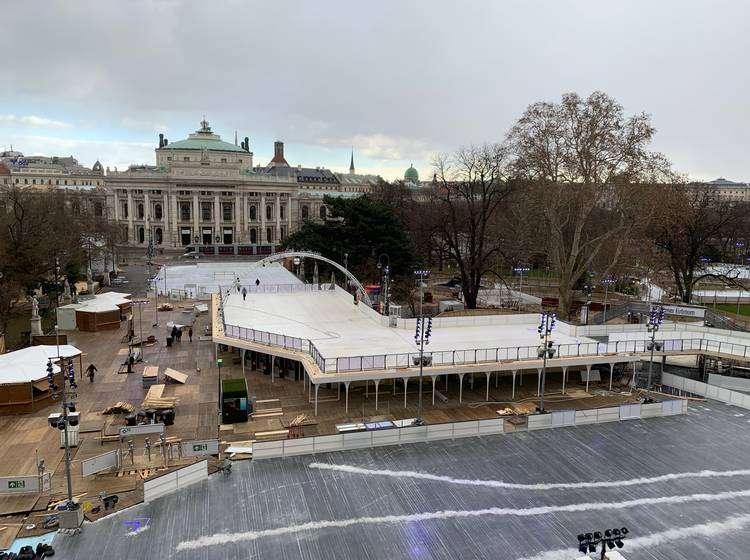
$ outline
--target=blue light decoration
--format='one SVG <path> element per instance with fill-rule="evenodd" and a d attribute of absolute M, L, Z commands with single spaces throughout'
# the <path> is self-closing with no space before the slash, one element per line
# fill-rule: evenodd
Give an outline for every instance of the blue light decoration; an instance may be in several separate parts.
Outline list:
<path fill-rule="evenodd" d="M 415 336 L 414 337 L 416 343 L 418 344 L 420 340 L 420 331 L 421 319 L 417 319 L 416 324 Z"/>
<path fill-rule="evenodd" d="M 54 382 L 54 371 L 52 362 L 49 359 L 46 368 L 47 378 L 50 390 L 56 391 L 57 387 Z"/>
<path fill-rule="evenodd" d="M 549 334 L 555 329 L 556 325 L 556 313 L 550 313 L 544 312 L 541 316 L 540 324 L 537 329 L 537 331 L 541 338 L 544 338 L 545 334 Z"/>
<path fill-rule="evenodd" d="M 426 331 L 425 336 L 425 342 L 429 344 L 429 339 L 431 335 L 432 325 L 432 317 L 429 317 Z"/>
<path fill-rule="evenodd" d="M 68 377 L 71 389 L 74 390 L 78 388 L 75 382 L 75 371 L 72 359 L 69 358 L 67 362 Z"/>

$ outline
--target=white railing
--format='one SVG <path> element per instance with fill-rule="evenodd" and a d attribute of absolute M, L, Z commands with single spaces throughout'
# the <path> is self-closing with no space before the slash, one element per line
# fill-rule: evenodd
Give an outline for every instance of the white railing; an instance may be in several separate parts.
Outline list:
<path fill-rule="evenodd" d="M 684 391 L 720 401 L 746 409 L 750 409 L 750 394 L 732 390 L 725 388 L 707 384 L 702 382 L 667 373 L 662 373 L 661 377 L 661 381 L 663 385 Z"/>

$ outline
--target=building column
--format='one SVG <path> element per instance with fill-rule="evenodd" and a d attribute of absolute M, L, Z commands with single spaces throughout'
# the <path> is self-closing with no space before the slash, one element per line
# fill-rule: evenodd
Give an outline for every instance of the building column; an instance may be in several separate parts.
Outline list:
<path fill-rule="evenodd" d="M 459 378 L 460 385 L 459 390 L 459 403 L 462 403 L 463 382 L 463 379 L 465 374 L 458 374 Z"/>
<path fill-rule="evenodd" d="M 589 363 L 588 365 L 586 365 L 587 372 L 586 383 L 586 391 L 588 394 L 589 388 L 589 384 L 591 368 L 592 367 Z"/>
<path fill-rule="evenodd" d="M 515 381 L 517 372 L 518 371 L 514 370 L 512 372 L 512 400 L 515 400 Z"/>
<path fill-rule="evenodd" d="M 215 237 L 218 236 L 220 237 L 220 243 L 223 243 L 222 211 L 219 195 L 217 193 L 214 197 L 214 219 L 213 221 L 214 225 L 214 229 L 212 243 L 216 242 L 215 241 Z"/>
<path fill-rule="evenodd" d="M 287 235 L 290 235 L 292 232 L 292 223 L 293 225 L 292 216 L 292 196 L 290 192 L 287 198 Z"/>
<path fill-rule="evenodd" d="M 240 196 L 238 191 L 235 198 L 234 229 L 234 242 L 239 243 L 244 240 L 245 234 L 245 230 L 244 209 L 245 205 L 243 203 L 245 198 Z"/>
<path fill-rule="evenodd" d="M 486 401 L 489 402 L 489 394 L 490 382 L 491 372 L 486 372 Z"/>
<path fill-rule="evenodd" d="M 565 392 L 566 377 L 567 371 L 567 366 L 562 368 L 563 378 L 562 389 L 562 393 L 564 396 Z"/>
<path fill-rule="evenodd" d="M 168 209 L 168 196 L 164 194 L 161 201 L 162 207 L 162 220 L 163 224 L 162 233 L 162 245 L 168 245 L 173 242 L 172 233 L 169 222 L 169 219 L 171 214 Z"/>
<path fill-rule="evenodd" d="M 403 378 L 404 386 L 404 408 L 407 408 L 407 394 L 408 378 Z"/>
<path fill-rule="evenodd" d="M 345 413 L 349 414 L 348 413 L 348 402 L 349 388 L 350 382 L 346 382 L 344 383 L 345 387 Z"/>
<path fill-rule="evenodd" d="M 170 212 L 174 228 L 172 232 L 173 234 L 173 242 L 176 247 L 178 243 L 181 243 L 181 226 L 179 216 L 177 200 L 177 195 L 173 191 L 169 197 Z"/>
<path fill-rule="evenodd" d="M 151 232 L 150 219 L 150 208 L 149 191 L 144 189 L 144 218 L 145 222 L 144 231 L 144 244 L 148 245 L 149 239 L 154 241 L 153 236 Z"/>
<path fill-rule="evenodd" d="M 202 241 L 202 233 L 200 225 L 200 211 L 198 195 L 194 193 L 193 198 L 193 207 L 192 211 L 193 223 L 193 237 L 198 236 L 199 242 L 200 244 Z M 193 241 L 191 238 L 191 244 Z"/>
<path fill-rule="evenodd" d="M 375 378 L 374 382 L 375 386 L 375 409 L 377 412 L 378 408 L 378 388 L 380 380 Z"/>
<path fill-rule="evenodd" d="M 269 242 L 266 238 L 266 203 L 265 192 L 262 192 L 260 200 L 260 207 L 259 209 L 261 225 L 260 230 L 258 237 L 258 243 L 261 244 Z"/>
<path fill-rule="evenodd" d="M 432 386 L 433 384 L 432 391 L 432 403 L 433 407 L 435 405 L 435 401 L 436 387 L 437 376 L 432 376 Z"/>
<path fill-rule="evenodd" d="M 280 215 L 281 211 L 281 202 L 280 193 L 276 193 L 275 204 L 276 204 L 275 211 L 275 242 L 279 243 L 281 239 L 281 219 Z"/>
<path fill-rule="evenodd" d="M 128 240 L 129 244 L 134 244 L 136 240 L 135 235 L 133 220 L 135 209 L 133 208 L 132 191 L 131 189 L 128 189 L 127 196 L 127 206 L 128 210 L 127 214 L 128 226 Z"/>

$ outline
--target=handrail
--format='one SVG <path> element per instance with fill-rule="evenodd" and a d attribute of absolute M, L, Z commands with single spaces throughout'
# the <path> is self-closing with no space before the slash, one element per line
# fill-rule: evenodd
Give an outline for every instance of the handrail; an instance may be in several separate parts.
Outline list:
<path fill-rule="evenodd" d="M 415 367 L 419 357 L 418 352 L 325 358 L 311 340 L 226 324 L 225 332 L 227 336 L 295 351 L 304 352 L 311 356 L 322 373 L 338 373 Z M 507 361 L 525 361 L 538 360 L 538 345 L 425 352 L 432 360 L 428 367 L 466 365 Z M 649 353 L 650 337 L 639 340 L 628 340 L 605 343 L 596 342 L 563 344 L 558 345 L 556 358 L 564 358 Z M 700 338 L 690 339 L 658 339 L 656 343 L 662 346 L 655 353 L 660 355 L 666 352 L 713 352 L 747 358 L 750 353 L 750 346 Z"/>

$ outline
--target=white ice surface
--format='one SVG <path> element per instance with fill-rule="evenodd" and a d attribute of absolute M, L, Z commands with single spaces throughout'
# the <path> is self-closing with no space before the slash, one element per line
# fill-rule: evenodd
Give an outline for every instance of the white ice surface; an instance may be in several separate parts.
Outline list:
<path fill-rule="evenodd" d="M 354 305 L 352 297 L 341 290 L 331 290 L 290 294 L 249 294 L 244 302 L 241 295 L 231 294 L 225 304 L 224 311 L 226 324 L 311 340 L 326 358 L 387 354 L 410 353 L 417 351 L 412 328 L 394 328 L 380 324 L 379 317 L 362 303 Z M 538 345 L 537 323 L 533 315 L 529 315 L 529 323 L 469 326 L 433 327 L 428 352 Z M 552 337 L 556 344 L 595 342 L 587 338 L 574 338 L 555 331 Z M 471 323 L 472 318 L 468 317 L 466 323 Z"/>

